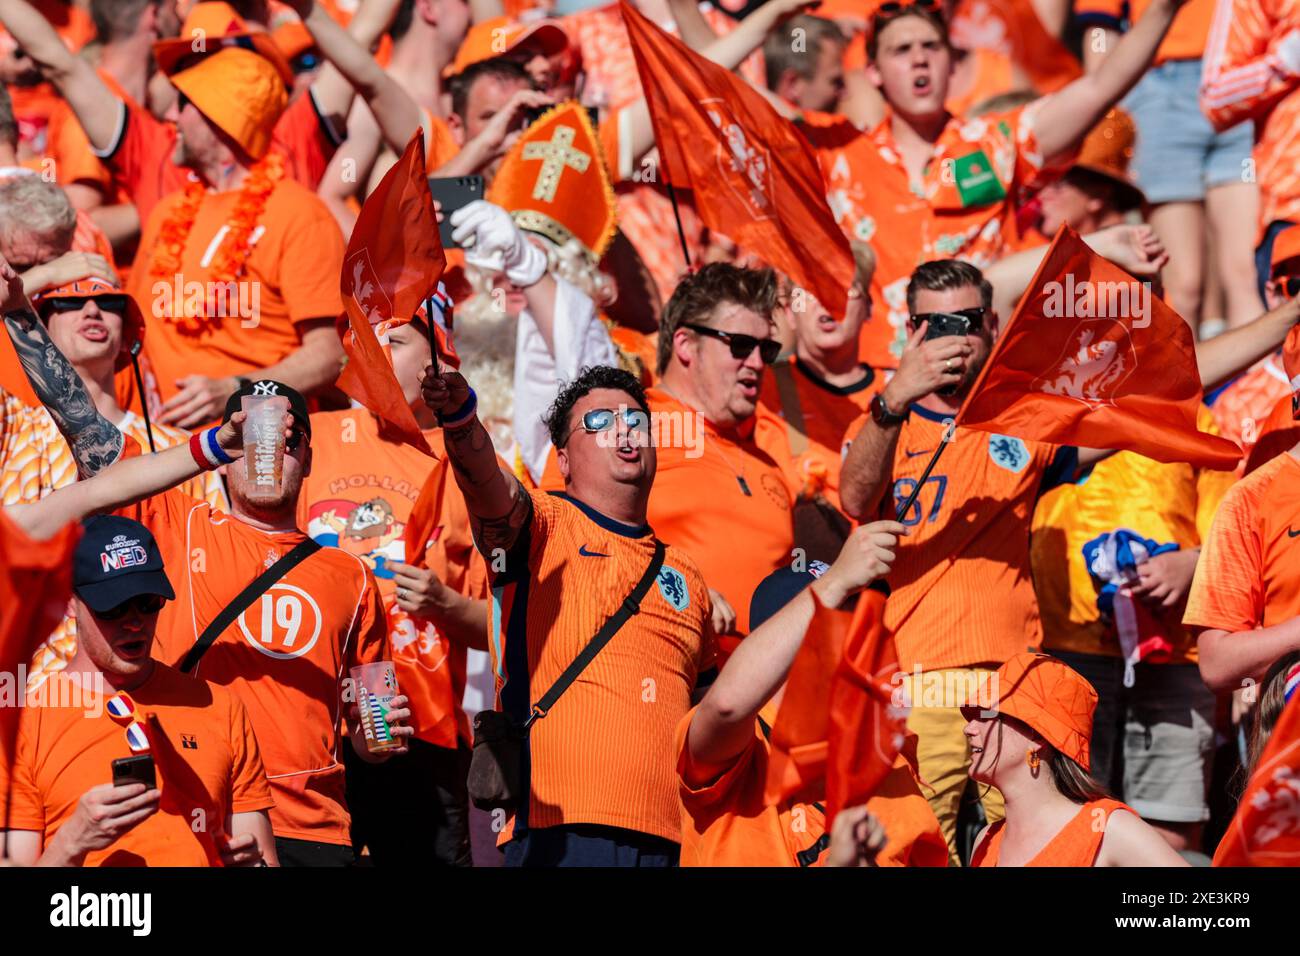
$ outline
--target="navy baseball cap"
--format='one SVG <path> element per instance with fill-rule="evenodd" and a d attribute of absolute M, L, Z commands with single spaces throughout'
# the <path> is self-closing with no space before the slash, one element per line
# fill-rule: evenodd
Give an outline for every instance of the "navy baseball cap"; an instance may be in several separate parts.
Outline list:
<path fill-rule="evenodd" d="M 264 379 L 260 380 L 243 380 L 240 388 L 231 394 L 226 404 L 223 417 L 223 424 L 231 419 L 234 413 L 240 411 L 242 406 L 241 399 L 245 396 L 282 396 L 288 399 L 292 416 L 303 428 L 309 440 L 311 435 L 311 425 L 307 403 L 302 395 L 291 387 L 273 380 Z"/>
<path fill-rule="evenodd" d="M 155 539 L 147 528 L 134 520 L 114 515 L 99 515 L 83 521 L 83 533 L 73 555 L 73 591 L 92 611 L 98 613 L 109 610 L 139 595 L 160 595 L 170 600 L 176 597 L 165 571 L 163 559 Z"/>
<path fill-rule="evenodd" d="M 822 561 L 809 561 L 806 569 L 797 571 L 787 566 L 779 568 L 771 573 L 759 583 L 751 598 L 749 618 L 751 632 L 772 617 L 828 569 L 828 565 Z"/>

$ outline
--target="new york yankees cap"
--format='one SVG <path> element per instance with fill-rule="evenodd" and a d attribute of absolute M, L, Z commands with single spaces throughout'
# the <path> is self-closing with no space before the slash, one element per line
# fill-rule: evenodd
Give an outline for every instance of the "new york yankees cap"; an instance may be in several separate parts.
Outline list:
<path fill-rule="evenodd" d="M 288 398 L 291 414 L 305 430 L 308 440 L 311 436 L 311 426 L 307 404 L 303 396 L 293 388 L 277 381 L 267 379 L 255 380 L 246 379 L 241 382 L 241 387 L 231 394 L 226 404 L 222 424 L 230 420 L 234 413 L 241 410 L 241 399 L 245 396 L 282 396 Z"/>

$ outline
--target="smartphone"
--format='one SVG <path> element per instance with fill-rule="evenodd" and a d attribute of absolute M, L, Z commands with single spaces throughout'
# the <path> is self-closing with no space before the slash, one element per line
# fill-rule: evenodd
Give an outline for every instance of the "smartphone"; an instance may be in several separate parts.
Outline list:
<path fill-rule="evenodd" d="M 929 314 L 927 331 L 925 336 L 925 340 L 951 336 L 967 336 L 970 331 L 970 321 L 966 316 L 950 313 L 935 312 Z"/>
<path fill-rule="evenodd" d="M 474 201 L 482 199 L 484 195 L 484 179 L 480 174 L 460 177 L 430 177 L 428 182 L 432 198 L 440 204 L 443 218 L 439 225 L 440 238 L 444 248 L 458 247 L 452 238 L 452 229 L 450 218 L 452 213 Z"/>
<path fill-rule="evenodd" d="M 156 789 L 156 776 L 155 767 L 152 756 L 148 754 L 141 754 L 112 761 L 112 781 L 114 786 L 122 786 L 134 783 L 144 783 L 147 789 Z"/>

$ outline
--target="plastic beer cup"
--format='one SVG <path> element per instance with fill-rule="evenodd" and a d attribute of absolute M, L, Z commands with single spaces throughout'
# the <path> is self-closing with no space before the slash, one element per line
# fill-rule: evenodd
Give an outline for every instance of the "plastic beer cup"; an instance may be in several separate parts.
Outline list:
<path fill-rule="evenodd" d="M 281 490 L 285 446 L 283 420 L 290 407 L 288 399 L 283 396 L 246 396 L 241 397 L 241 409 L 248 414 L 243 430 L 247 480 L 249 484 L 248 496 L 253 499 L 278 497 Z"/>
<path fill-rule="evenodd" d="M 356 698 L 362 730 L 368 750 L 373 754 L 403 747 L 403 742 L 392 735 L 387 719 L 393 698 L 399 694 L 393 662 L 380 661 L 353 667 L 350 672 L 356 692 Z"/>

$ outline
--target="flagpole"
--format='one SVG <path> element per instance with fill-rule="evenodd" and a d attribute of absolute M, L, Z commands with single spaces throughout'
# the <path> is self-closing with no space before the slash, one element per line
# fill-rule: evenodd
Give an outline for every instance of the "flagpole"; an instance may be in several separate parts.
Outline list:
<path fill-rule="evenodd" d="M 157 453 L 148 407 L 148 397 L 145 393 L 143 380 L 138 358 L 143 343 L 138 339 L 131 344 L 129 355 L 134 372 L 134 376 L 139 393 L 141 407 L 151 454 Z"/>
<path fill-rule="evenodd" d="M 896 521 L 902 522 L 903 517 L 916 501 L 923 486 L 930 476 L 945 447 L 952 441 L 956 425 L 953 421 L 948 426 L 939 444 L 922 474 L 917 481 L 913 490 L 905 502 L 901 505 L 896 514 Z"/>
<path fill-rule="evenodd" d="M 679 240 L 688 271 L 693 271 L 693 266 L 686 238 L 674 189 L 671 183 L 665 182 L 666 189 L 673 209 Z"/>
<path fill-rule="evenodd" d="M 427 332 L 431 353 L 432 368 L 435 375 L 441 375 L 438 349 L 434 326 L 433 313 L 434 301 L 431 293 L 426 300 L 426 320 Z"/>

